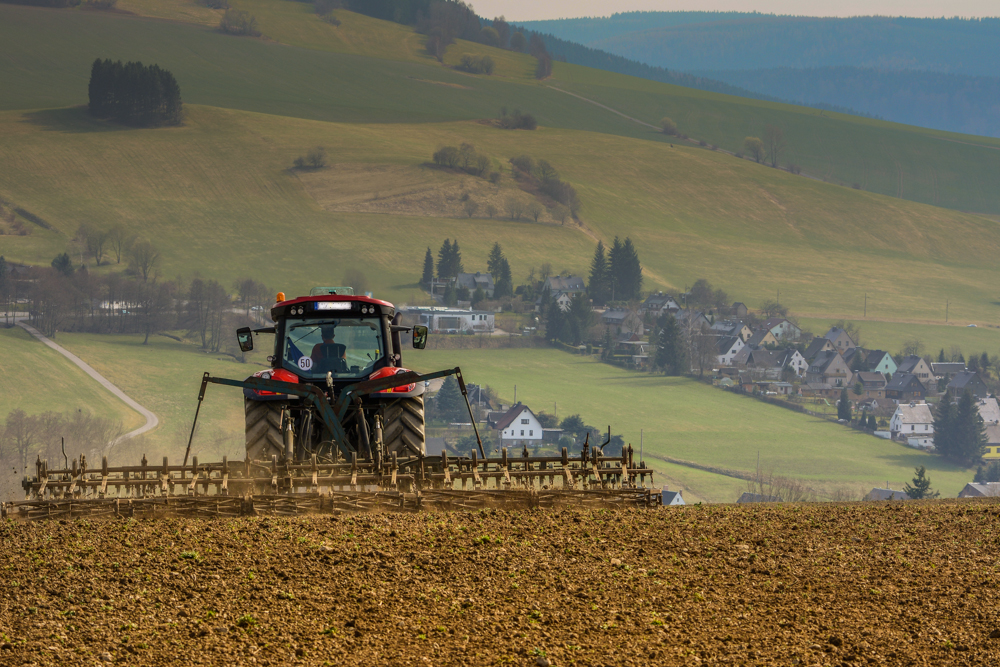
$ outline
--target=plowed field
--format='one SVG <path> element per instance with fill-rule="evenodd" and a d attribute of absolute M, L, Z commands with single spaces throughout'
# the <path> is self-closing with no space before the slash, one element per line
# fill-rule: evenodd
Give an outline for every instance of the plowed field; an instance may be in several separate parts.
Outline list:
<path fill-rule="evenodd" d="M 76 521 L 0 524 L 3 557 L 0 581 L 0 665 L 324 665 L 701 665 L 1000 665 L 1000 622 L 997 587 L 997 527 L 1000 503 L 981 501 L 933 501 L 920 503 L 763 506 L 693 506 L 645 511 L 542 511 L 399 515 L 382 514 L 288 519 Z"/>

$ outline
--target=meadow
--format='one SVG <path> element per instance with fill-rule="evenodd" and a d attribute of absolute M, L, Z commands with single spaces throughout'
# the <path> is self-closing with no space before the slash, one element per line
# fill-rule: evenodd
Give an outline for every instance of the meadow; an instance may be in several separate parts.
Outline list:
<path fill-rule="evenodd" d="M 944 299 L 950 297 L 952 317 L 988 323 L 996 319 L 994 248 L 1000 245 L 1000 230 L 994 222 L 975 216 L 824 184 L 709 151 L 604 134 L 543 127 L 533 132 L 511 132 L 474 122 L 419 124 L 336 124 L 189 105 L 185 126 L 155 130 L 123 129 L 89 118 L 81 109 L 0 113 L 0 145 L 7 168 L 0 173 L 0 193 L 49 222 L 56 232 L 39 229 L 27 237 L 0 236 L 0 253 L 12 260 L 43 264 L 65 249 L 80 223 L 124 224 L 162 248 L 161 277 L 189 279 L 196 273 L 228 283 L 247 273 L 289 294 L 341 280 L 349 267 L 363 268 L 372 290 L 399 303 L 422 298 L 416 286 L 426 247 L 436 250 L 445 238 L 460 238 L 466 269 L 482 269 L 491 244 L 498 240 L 506 249 L 517 283 L 546 262 L 556 271 L 586 272 L 597 240 L 629 235 L 637 245 L 645 270 L 644 289 L 681 290 L 703 276 L 754 308 L 780 289 L 782 302 L 799 315 L 851 316 L 870 285 L 880 284 L 883 319 L 931 319 Z M 300 174 L 290 169 L 293 158 L 320 143 L 340 170 L 381 165 L 420 173 L 437 147 L 470 142 L 489 155 L 504 175 L 498 188 L 516 191 L 506 160 L 521 153 L 549 160 L 580 193 L 582 227 L 483 217 L 471 218 L 325 211 L 308 193 L 337 171 Z M 392 179 L 374 179 L 368 200 L 393 187 Z M 921 271 L 904 281 L 895 279 L 917 264 Z"/>
<path fill-rule="evenodd" d="M 730 478 L 723 484 L 712 474 L 675 465 L 664 468 L 657 455 L 729 470 L 756 471 L 758 453 L 761 471 L 799 480 L 829 497 L 841 490 L 859 497 L 874 486 L 900 488 L 911 480 L 915 466 L 925 465 L 936 489 L 953 498 L 974 473 L 925 453 L 862 433 L 823 419 L 807 416 L 718 389 L 691 379 L 666 377 L 619 369 L 587 357 L 547 349 L 501 350 L 428 350 L 404 355 L 405 364 L 423 372 L 459 365 L 469 382 L 484 383 L 495 389 L 505 404 L 512 403 L 516 384 L 517 399 L 537 411 L 556 412 L 560 418 L 580 413 L 588 424 L 603 429 L 608 426 L 638 450 L 641 429 L 646 462 L 699 497 L 714 502 L 732 502 L 734 489 L 745 490 L 745 483 Z"/>
<path fill-rule="evenodd" d="M 36 109 L 80 104 L 85 100 L 88 66 L 96 56 L 157 62 L 176 74 L 187 102 L 306 118 L 346 122 L 422 122 L 492 117 L 502 105 L 531 109 L 543 125 L 666 141 L 670 138 L 564 93 L 569 90 L 655 126 L 663 116 L 672 116 L 683 133 L 731 151 L 739 151 L 746 135 L 761 135 L 767 123 L 783 128 L 787 146 L 782 162 L 795 162 L 808 174 L 839 184 L 960 210 L 1000 214 L 1000 193 L 991 185 L 1000 165 L 1000 140 L 942 132 L 796 106 L 727 96 L 560 63 L 546 82 L 533 81 L 531 57 L 464 42 L 451 46 L 442 67 L 419 48 L 423 38 L 407 28 L 340 11 L 340 27 L 321 22 L 306 4 L 283 0 L 235 0 L 256 15 L 265 38 L 249 39 L 221 35 L 209 27 L 214 20 L 191 0 L 155 0 L 147 12 L 136 3 L 128 9 L 170 21 L 115 14 L 0 6 L 0 36 L 9 47 L 0 58 L 0 85 L 6 92 L 0 109 Z M 489 54 L 498 62 L 494 77 L 476 77 L 449 69 L 464 53 Z"/>
<path fill-rule="evenodd" d="M 46 346 L 20 327 L 0 328 L 0 418 L 5 419 L 10 411 L 19 409 L 29 414 L 37 414 L 49 411 L 63 413 L 82 411 L 107 419 L 120 420 L 127 431 L 141 426 L 145 420 L 60 354 Z M 58 335 L 56 342 L 64 344 L 63 335 Z"/>

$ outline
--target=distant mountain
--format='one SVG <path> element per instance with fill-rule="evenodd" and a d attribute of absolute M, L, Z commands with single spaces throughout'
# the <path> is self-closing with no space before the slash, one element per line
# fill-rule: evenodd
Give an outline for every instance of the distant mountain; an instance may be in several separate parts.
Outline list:
<path fill-rule="evenodd" d="M 653 65 L 682 71 L 841 66 L 926 70 L 982 76 L 996 76 L 1000 69 L 1000 19 L 926 19 L 879 17 L 824 18 L 745 14 L 717 14 L 698 12 L 618 14 L 606 19 L 577 19 L 525 23 L 525 27 Z"/>
<path fill-rule="evenodd" d="M 1000 137 L 1000 77 L 978 77 L 913 70 L 891 71 L 852 67 L 825 67 L 808 69 L 780 68 L 761 70 L 704 71 L 695 73 L 707 78 L 747 88 L 758 93 L 814 106 L 830 101 L 873 115 L 908 124 L 971 134 Z"/>
<path fill-rule="evenodd" d="M 525 28 L 547 32 L 565 44 L 579 42 L 597 53 L 608 53 L 680 76 L 683 71 L 722 90 L 723 84 L 750 91 L 753 97 L 787 100 L 818 107 L 841 107 L 903 123 L 986 136 L 1000 136 L 1000 19 L 925 19 L 878 17 L 820 18 L 731 13 L 691 12 L 631 12 L 608 17 L 527 22 Z M 647 74 L 615 69 L 647 78 Z M 581 59 L 577 53 L 569 62 Z"/>

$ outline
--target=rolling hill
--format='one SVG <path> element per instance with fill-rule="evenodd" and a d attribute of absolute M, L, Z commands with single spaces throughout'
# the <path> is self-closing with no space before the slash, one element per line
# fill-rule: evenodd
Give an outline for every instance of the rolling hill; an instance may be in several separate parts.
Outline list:
<path fill-rule="evenodd" d="M 72 238 L 80 225 L 123 224 L 162 251 L 158 280 L 216 278 L 227 286 L 246 275 L 293 295 L 317 284 L 339 284 L 349 269 L 363 271 L 374 293 L 399 303 L 427 299 L 416 286 L 425 249 L 459 238 L 467 270 L 483 269 L 492 243 L 502 243 L 518 283 L 545 263 L 557 271 L 586 273 L 596 241 L 631 236 L 644 264 L 644 289 L 681 290 L 702 276 L 753 307 L 776 294 L 795 313 L 820 319 L 859 316 L 866 291 L 894 341 L 897 322 L 938 322 L 947 299 L 952 320 L 991 323 L 997 320 L 1000 225 L 995 217 L 961 211 L 1000 211 L 1000 193 L 993 185 L 1000 161 L 1000 142 L 694 90 L 557 63 L 552 77 L 536 82 L 530 57 L 463 42 L 450 47 L 442 65 L 422 52 L 419 35 L 402 26 L 339 11 L 339 27 L 318 20 L 305 4 L 284 0 L 234 0 L 259 15 L 263 38 L 233 38 L 211 29 L 218 14 L 185 0 L 122 1 L 123 14 L 0 5 L 0 91 L 0 197 L 44 223 L 26 236 L 0 235 L 0 256 L 43 266 L 64 250 L 83 260 Z M 675 403 L 690 411 L 672 452 L 722 465 L 735 430 L 718 419 L 727 410 L 747 411 L 740 399 L 685 382 L 626 375 L 592 362 L 542 361 L 552 351 L 531 351 L 513 365 L 507 355 L 465 356 L 478 374 L 499 385 L 539 369 L 564 379 L 553 391 L 570 399 L 572 377 L 587 385 L 636 385 L 603 406 L 593 390 L 578 407 L 603 419 L 640 404 L 661 434 L 677 425 L 651 413 Z M 248 369 L 165 338 L 145 347 L 134 337 L 60 334 L 61 341 L 165 419 L 161 429 L 131 446 L 130 452 L 173 450 L 184 438 L 201 370 L 239 376 Z M 85 111 L 89 66 L 95 57 L 154 62 L 175 73 L 185 99 L 186 118 L 181 126 L 153 129 L 127 128 L 91 118 Z M 782 412 L 771 415 L 792 433 L 785 443 L 836 441 L 837 473 L 814 480 L 825 488 L 886 476 L 901 481 L 918 461 L 909 451 L 863 451 L 841 431 Z M 507 200 L 529 197 L 512 176 L 508 160 L 521 154 L 547 160 L 575 187 L 583 203 L 579 220 L 561 224 L 547 212 L 536 220 L 506 215 Z M 785 128 L 788 156 L 816 178 L 796 175 L 663 134 L 650 127 L 669 114 L 692 137 L 736 151 L 745 137 L 772 123 Z M 239 401 L 208 410 L 203 433 L 206 456 L 239 448 Z M 435 150 L 468 142 L 488 157 L 498 183 L 431 165 Z M 730 499 L 732 479 L 660 462 L 661 469 L 709 499 Z M 541 124 L 536 131 L 503 131 L 492 120 L 503 106 L 531 111 Z M 39 383 L 23 394 L 0 397 L 0 415 L 16 405 L 40 411 L 55 394 Z M 453 69 L 462 53 L 492 54 L 499 65 L 494 77 L 474 76 Z M 292 169 L 294 159 L 315 146 L 324 146 L 330 164 L 321 170 Z M 805 476 L 803 456 L 784 458 L 772 447 L 776 471 Z M 755 416 L 752 444 L 767 448 L 769 414 Z M 969 473 L 944 467 L 934 469 L 949 490 Z M 991 329 L 966 338 L 991 350 Z M 122 270 L 108 263 L 89 270 L 101 275 Z M 70 394 L 77 381 L 67 377 L 57 395 Z M 544 395 L 545 380 L 531 379 L 532 391 Z M 463 211 L 466 199 L 480 205 L 470 218 Z M 112 410 L 95 402 L 80 408 Z M 444 363 L 445 352 L 425 360 Z"/>

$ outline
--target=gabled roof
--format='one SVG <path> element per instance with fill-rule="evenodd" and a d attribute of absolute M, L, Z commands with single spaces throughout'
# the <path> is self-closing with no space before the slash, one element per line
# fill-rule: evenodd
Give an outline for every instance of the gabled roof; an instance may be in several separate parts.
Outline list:
<path fill-rule="evenodd" d="M 897 372 L 886 386 L 886 391 L 914 391 L 917 389 L 913 385 L 919 386 L 920 391 L 926 391 L 926 389 L 917 377 L 911 373 L 907 373 Z"/>
<path fill-rule="evenodd" d="M 676 304 L 676 300 L 669 294 L 659 292 L 654 294 L 650 294 L 645 300 L 642 305 L 642 309 L 659 309 L 672 302 Z"/>
<path fill-rule="evenodd" d="M 820 337 L 813 338 L 813 340 L 805 350 L 804 356 L 807 360 L 811 360 L 821 351 L 826 347 L 832 345 L 826 338 Z"/>
<path fill-rule="evenodd" d="M 868 368 L 876 366 L 888 355 L 891 357 L 888 352 L 881 350 L 873 350 L 867 352 L 865 363 Z"/>
<path fill-rule="evenodd" d="M 900 490 L 874 488 L 866 495 L 865 500 L 875 501 L 892 500 L 911 500 L 911 498 L 904 492 Z"/>
<path fill-rule="evenodd" d="M 966 366 L 964 362 L 935 362 L 931 364 L 932 371 L 935 375 L 954 374 L 963 372 L 966 370 Z"/>
<path fill-rule="evenodd" d="M 988 426 L 992 423 L 1000 422 L 1000 405 L 997 398 L 986 398 L 978 401 L 977 406 L 980 415 Z"/>
<path fill-rule="evenodd" d="M 477 272 L 475 273 L 459 273 L 456 277 L 456 285 L 460 287 L 465 287 L 471 290 L 481 287 L 486 291 L 494 289 L 494 281 L 490 273 L 483 273 Z"/>
<path fill-rule="evenodd" d="M 1000 496 L 1000 482 L 974 483 L 967 483 L 967 485 L 959 492 L 959 497 L 995 497 Z"/>
<path fill-rule="evenodd" d="M 780 367 L 779 358 L 779 352 L 772 350 L 750 350 L 742 363 L 748 366 L 753 366 L 757 368 L 765 368 Z"/>
<path fill-rule="evenodd" d="M 578 276 L 551 276 L 547 279 L 550 291 L 581 291 L 585 289 L 585 283 L 583 278 Z"/>
<path fill-rule="evenodd" d="M 778 350 L 778 363 L 783 367 L 792 361 L 796 355 L 802 357 L 801 353 L 799 353 L 797 349 L 791 348 L 787 348 L 782 350 Z"/>
<path fill-rule="evenodd" d="M 743 340 L 736 336 L 724 336 L 726 337 L 721 337 L 717 344 L 718 348 L 720 354 L 726 354 L 736 345 L 736 341 L 740 341 L 741 344 Z"/>
<path fill-rule="evenodd" d="M 823 373 L 838 359 L 842 359 L 836 351 L 828 350 L 817 354 L 808 369 L 809 373 Z"/>
<path fill-rule="evenodd" d="M 684 505 L 686 504 L 682 496 L 680 491 L 662 491 L 662 505 L 666 506 L 671 505 Z"/>
<path fill-rule="evenodd" d="M 534 417 L 534 414 L 525 404 L 517 403 L 509 409 L 507 413 L 502 416 L 495 424 L 495 428 L 501 431 L 505 429 L 517 418 L 522 414 L 520 413 L 527 411 Z"/>
<path fill-rule="evenodd" d="M 911 373 L 914 369 L 923 359 L 917 355 L 910 355 L 905 357 L 898 363 L 897 370 L 898 373 Z"/>
<path fill-rule="evenodd" d="M 844 329 L 837 327 L 831 327 L 831 328 L 824 337 L 832 342 L 836 341 L 842 334 L 847 337 L 847 339 L 854 343 L 853 339 L 850 336 Z"/>
<path fill-rule="evenodd" d="M 790 326 L 798 330 L 799 328 L 785 318 L 781 317 L 773 317 L 775 318 L 770 318 L 764 322 L 762 326 L 770 330 L 779 325 L 785 322 Z"/>
<path fill-rule="evenodd" d="M 963 371 L 963 372 L 956 374 L 948 385 L 948 389 L 953 389 L 960 392 L 966 388 L 971 383 L 982 383 L 981 379 L 978 377 L 978 373 L 973 371 Z"/>
<path fill-rule="evenodd" d="M 933 415 L 929 405 L 925 403 L 919 403 L 913 404 L 901 403 L 897 408 L 893 417 L 899 416 L 899 421 L 904 424 L 929 424 L 933 423 Z"/>
<path fill-rule="evenodd" d="M 752 334 L 752 335 L 746 342 L 747 346 L 758 347 L 764 343 L 762 343 L 763 339 L 769 335 L 774 338 L 769 329 L 763 328 Z"/>
<path fill-rule="evenodd" d="M 856 378 L 865 385 L 874 384 L 880 387 L 884 387 L 886 384 L 885 376 L 880 372 L 870 372 L 862 371 L 857 373 Z"/>

